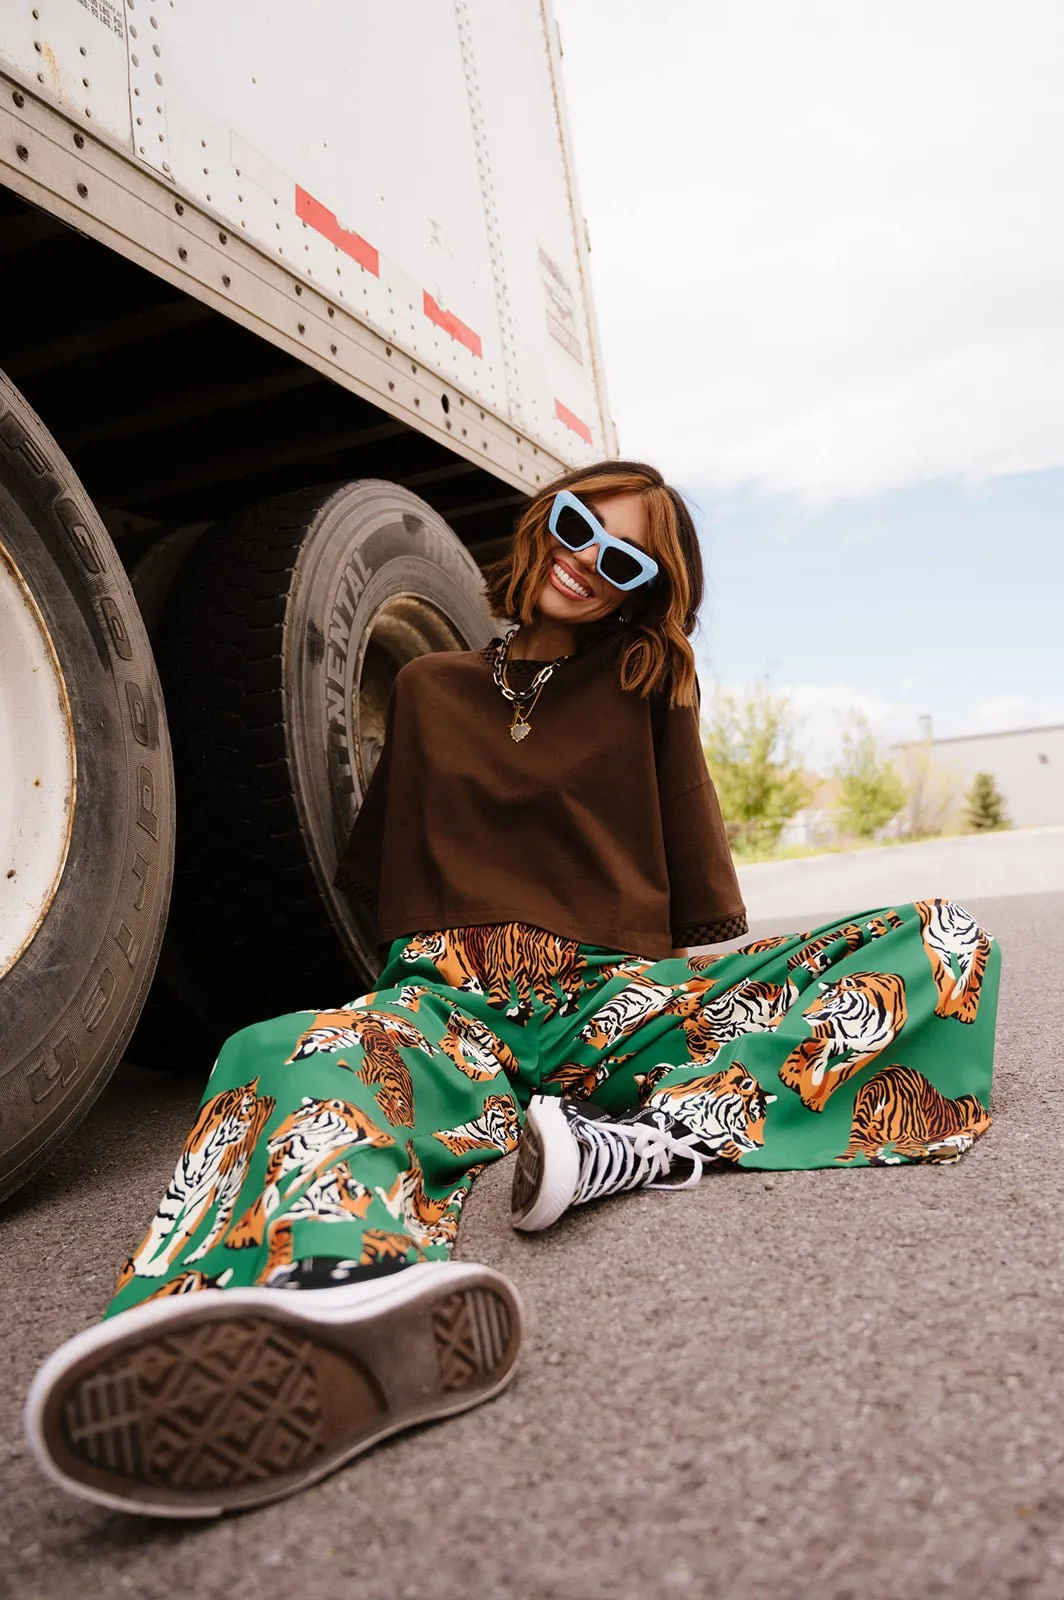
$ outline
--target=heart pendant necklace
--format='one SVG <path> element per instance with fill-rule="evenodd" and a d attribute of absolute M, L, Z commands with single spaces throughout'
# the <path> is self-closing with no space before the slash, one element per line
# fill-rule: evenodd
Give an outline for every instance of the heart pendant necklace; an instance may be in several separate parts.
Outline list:
<path fill-rule="evenodd" d="M 509 730 L 514 743 L 523 741 L 531 731 L 531 714 L 543 689 L 559 663 L 568 657 L 560 657 L 545 665 L 535 674 L 527 688 L 521 691 L 515 690 L 507 680 L 506 669 L 510 646 L 518 629 L 515 625 L 495 647 L 493 666 L 493 676 L 495 684 L 506 699 L 510 701 L 514 707 Z"/>

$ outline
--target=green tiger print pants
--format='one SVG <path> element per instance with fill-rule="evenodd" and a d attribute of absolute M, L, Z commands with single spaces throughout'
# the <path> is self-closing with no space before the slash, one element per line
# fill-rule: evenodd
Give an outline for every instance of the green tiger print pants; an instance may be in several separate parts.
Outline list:
<path fill-rule="evenodd" d="M 718 1164 L 768 1170 L 954 1160 L 987 1129 L 999 963 L 998 947 L 967 912 L 949 901 L 934 900 L 856 915 L 807 933 L 758 940 L 735 951 L 652 962 L 564 939 L 519 923 L 420 934 L 393 942 L 375 990 L 331 1011 L 293 1013 L 247 1028 L 225 1042 L 159 1212 L 121 1274 L 110 1314 L 156 1296 L 214 1286 L 315 1287 L 448 1255 L 471 1180 L 485 1164 L 515 1148 L 528 1099 L 537 1092 L 588 1098 L 614 1113 L 661 1106 L 696 1132 L 708 1158 Z"/>

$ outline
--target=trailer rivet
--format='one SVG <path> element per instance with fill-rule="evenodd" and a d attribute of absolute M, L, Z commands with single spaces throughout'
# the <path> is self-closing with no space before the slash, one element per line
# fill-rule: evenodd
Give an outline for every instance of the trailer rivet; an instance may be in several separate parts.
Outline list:
<path fill-rule="evenodd" d="M 335 308 L 331 306 L 327 307 L 328 316 L 332 319 L 335 315 Z"/>
<path fill-rule="evenodd" d="M 301 322 L 297 324 L 298 331 L 301 335 L 305 334 L 305 324 Z"/>
<path fill-rule="evenodd" d="M 23 161 L 27 161 L 29 153 L 28 148 L 24 145 L 20 144 L 16 146 L 16 153 L 19 159 Z"/>
<path fill-rule="evenodd" d="M 301 296 L 303 291 L 302 290 L 302 286 L 298 284 L 294 285 L 296 296 Z"/>
<path fill-rule="evenodd" d="M 179 259 L 186 262 L 188 258 L 188 250 L 184 247 L 179 247 L 178 251 Z"/>
<path fill-rule="evenodd" d="M 219 231 L 219 241 L 222 245 L 226 245 L 228 242 L 228 235 L 223 231 Z"/>
<path fill-rule="evenodd" d="M 450 402 L 449 397 L 444 393 L 441 397 L 441 406 L 446 415 L 450 409 Z"/>
<path fill-rule="evenodd" d="M 184 205 L 180 202 L 175 202 L 175 213 L 180 216 L 184 214 Z"/>
<path fill-rule="evenodd" d="M 25 103 L 24 95 L 18 91 L 14 91 L 12 98 L 14 103 L 18 108 L 22 108 Z"/>
<path fill-rule="evenodd" d="M 338 348 L 336 344 L 330 344 L 330 352 L 334 357 L 338 352 Z"/>
<path fill-rule="evenodd" d="M 85 138 L 80 132 L 76 132 L 73 141 L 76 147 L 80 149 L 84 147 L 85 143 Z"/>
<path fill-rule="evenodd" d="M 229 275 L 223 273 L 222 279 L 223 286 L 227 288 L 230 287 L 231 279 Z"/>
<path fill-rule="evenodd" d="M 77 192 L 82 199 L 87 198 L 88 194 L 88 188 L 86 184 L 80 181 L 77 186 Z"/>

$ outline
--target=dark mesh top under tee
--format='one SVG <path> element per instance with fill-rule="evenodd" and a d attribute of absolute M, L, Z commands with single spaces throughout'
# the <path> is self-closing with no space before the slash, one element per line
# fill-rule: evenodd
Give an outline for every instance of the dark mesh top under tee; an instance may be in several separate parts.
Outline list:
<path fill-rule="evenodd" d="M 695 708 L 669 708 L 661 696 L 644 697 L 619 686 L 619 640 L 607 637 L 561 662 L 539 696 L 527 738 L 516 744 L 509 735 L 512 707 L 494 685 L 488 651 L 429 653 L 408 662 L 396 676 L 388 709 L 384 747 L 338 869 L 336 882 L 377 910 L 379 947 L 417 930 L 519 920 L 584 943 L 661 960 L 675 947 L 722 941 L 746 932 L 746 916 L 716 797 L 702 751 Z M 518 688 L 542 663 L 513 662 L 507 675 Z"/>

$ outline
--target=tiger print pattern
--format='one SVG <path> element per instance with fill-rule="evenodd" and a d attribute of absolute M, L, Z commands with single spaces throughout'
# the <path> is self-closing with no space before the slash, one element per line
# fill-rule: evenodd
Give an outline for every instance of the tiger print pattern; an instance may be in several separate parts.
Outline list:
<path fill-rule="evenodd" d="M 276 1104 L 272 1096 L 258 1096 L 258 1076 L 249 1083 L 219 1093 L 203 1105 L 175 1167 L 173 1175 L 154 1219 L 120 1277 L 120 1288 L 132 1277 L 162 1277 L 182 1252 L 213 1207 L 214 1214 L 206 1234 L 186 1258 L 190 1262 L 201 1259 L 220 1241 L 246 1177 L 255 1145 Z"/>
<path fill-rule="evenodd" d="M 841 941 L 844 945 L 846 954 L 851 954 L 860 948 L 863 942 L 861 928 L 852 922 L 847 923 L 810 940 L 788 958 L 788 971 L 804 970 L 814 980 L 822 974 L 830 963 L 829 954 L 836 950 Z"/>
<path fill-rule="evenodd" d="M 790 986 L 752 979 L 726 990 L 717 998 L 705 998 L 688 992 L 688 986 L 665 1010 L 680 1017 L 688 1052 L 693 1062 L 702 1063 L 712 1060 L 723 1045 L 751 1032 L 770 1032 L 779 1027 L 793 998 Z"/>
<path fill-rule="evenodd" d="M 409 1233 L 374 1229 L 369 1229 L 363 1236 L 359 1265 L 365 1267 L 397 1262 L 407 1263 L 412 1251 L 415 1262 L 425 1260 L 423 1249 Z"/>
<path fill-rule="evenodd" d="M 474 1080 L 487 1080 L 503 1074 L 516 1076 L 520 1069 L 517 1059 L 507 1045 L 484 1023 L 464 1013 L 457 1008 L 452 1008 L 445 1033 L 441 1039 L 439 1048 L 449 1057 L 461 1073 Z"/>
<path fill-rule="evenodd" d="M 521 1124 L 521 1117 L 517 1104 L 511 1094 L 487 1096 L 481 1115 L 455 1128 L 433 1133 L 434 1137 L 455 1155 L 462 1155 L 474 1150 L 487 1149 L 504 1155 L 516 1147 Z"/>
<path fill-rule="evenodd" d="M 955 1162 L 990 1126 L 992 1118 L 975 1095 L 963 1095 L 954 1100 L 944 1096 L 920 1072 L 900 1064 L 884 1067 L 858 1088 L 854 1104 L 849 1148 L 835 1160 L 848 1163 L 863 1155 L 872 1165 L 896 1164 L 902 1161 Z"/>
<path fill-rule="evenodd" d="M 742 946 L 734 953 L 738 955 L 752 955 L 770 952 L 792 942 L 795 938 L 802 939 L 808 938 L 809 934 L 796 934 L 794 935 L 779 935 L 760 938 Z"/>
<path fill-rule="evenodd" d="M 973 1023 L 978 1011 L 981 988 L 990 955 L 992 940 L 964 908 L 948 900 L 936 899 L 916 903 L 921 925 L 923 944 L 929 960 L 937 996 L 934 1015 L 968 1024 Z"/>
<path fill-rule="evenodd" d="M 674 998 L 675 990 L 673 985 L 661 984 L 639 975 L 604 1003 L 579 1030 L 579 1038 L 597 1049 L 608 1049 L 621 1039 L 626 1037 L 664 1010 Z"/>
<path fill-rule="evenodd" d="M 400 1046 L 433 1055 L 435 1048 L 421 1030 L 410 1023 L 380 1010 L 357 1010 L 316 1015 L 314 1026 L 301 1037 L 289 1060 L 300 1061 L 317 1052 L 334 1053 L 341 1049 L 361 1048 L 364 1060 L 356 1075 L 361 1082 L 375 1088 L 377 1101 L 387 1121 L 394 1126 L 413 1127 L 415 1116 L 413 1083 L 410 1071 L 399 1052 Z"/>
<path fill-rule="evenodd" d="M 893 908 L 868 920 L 864 925 L 871 938 L 880 938 L 903 926 L 903 920 Z"/>
<path fill-rule="evenodd" d="M 238 1249 L 262 1243 L 266 1224 L 304 1186 L 321 1174 L 341 1152 L 392 1146 L 396 1141 L 381 1129 L 362 1110 L 339 1097 L 321 1101 L 304 1095 L 298 1108 L 282 1121 L 267 1142 L 267 1162 L 263 1189 L 226 1238 L 225 1245 Z"/>
<path fill-rule="evenodd" d="M 503 923 L 417 934 L 409 940 L 401 955 L 410 964 L 427 958 L 435 966 L 444 983 L 463 991 L 486 995 L 489 1004 L 504 1009 L 507 1015 L 525 1020 L 532 1014 L 533 998 L 552 1011 L 571 1009 L 579 994 L 586 963 L 579 943 L 521 923 Z M 517 1000 L 512 999 L 512 989 L 516 989 Z M 561 990 L 561 1005 L 556 987 Z"/>
<path fill-rule="evenodd" d="M 687 964 L 691 973 L 702 974 L 712 965 L 725 958 L 721 953 L 704 953 L 687 958 Z"/>
<path fill-rule="evenodd" d="M 164 1283 L 145 1298 L 144 1303 L 172 1296 L 188 1294 L 211 1288 L 225 1288 L 232 1278 L 233 1273 L 231 1268 L 215 1276 L 207 1274 L 198 1269 L 189 1270 Z"/>
<path fill-rule="evenodd" d="M 589 1099 L 609 1076 L 609 1063 L 604 1061 L 595 1066 L 587 1066 L 577 1063 L 566 1063 L 549 1073 L 543 1080 L 545 1086 L 549 1086 L 565 1097 L 575 1099 Z"/>
<path fill-rule="evenodd" d="M 764 1145 L 767 1106 L 775 1101 L 776 1095 L 767 1094 L 761 1084 L 737 1061 L 720 1072 L 689 1080 L 685 1083 L 651 1092 L 646 1103 L 652 1109 L 661 1109 L 696 1135 L 700 1145 L 711 1160 L 735 1163 L 748 1152 Z"/>
<path fill-rule="evenodd" d="M 443 1198 L 430 1197 L 425 1189 L 423 1170 L 412 1142 L 407 1142 L 408 1169 L 398 1176 L 390 1190 L 377 1187 L 374 1193 L 394 1220 L 399 1221 L 422 1249 L 432 1246 L 452 1247 L 457 1234 L 459 1213 L 468 1191 L 468 1183 L 455 1188 Z"/>
<path fill-rule="evenodd" d="M 285 1205 L 281 1213 L 272 1217 L 266 1229 L 267 1257 L 257 1282 L 268 1287 L 280 1277 L 285 1276 L 294 1256 L 294 1224 L 301 1219 L 319 1222 L 364 1220 L 373 1198 L 371 1192 L 341 1163 L 319 1176 L 295 1199 Z M 231 1247 L 245 1247 L 254 1242 L 252 1230 L 247 1230 L 237 1241 L 229 1240 Z"/>
<path fill-rule="evenodd" d="M 834 981 L 818 984 L 822 994 L 802 1013 L 811 1030 L 811 1037 L 798 1043 L 779 1069 L 780 1081 L 799 1095 L 804 1105 L 811 1111 L 822 1111 L 832 1092 L 891 1045 L 907 1019 L 907 1011 L 903 979 L 895 974 L 863 972 L 848 974 Z"/>

